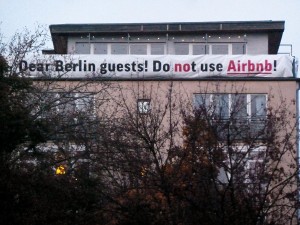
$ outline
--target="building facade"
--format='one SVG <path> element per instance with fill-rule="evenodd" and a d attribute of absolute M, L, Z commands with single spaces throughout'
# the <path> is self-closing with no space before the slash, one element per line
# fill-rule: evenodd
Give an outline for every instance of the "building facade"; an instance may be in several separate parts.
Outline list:
<path fill-rule="evenodd" d="M 268 164 L 264 159 L 257 156 L 269 151 L 265 141 L 270 125 L 266 121 L 272 117 L 274 121 L 288 120 L 289 128 L 275 128 L 285 136 L 292 137 L 295 145 L 280 155 L 278 164 L 285 169 L 293 181 L 281 189 L 290 193 L 295 191 L 297 187 L 296 180 L 298 143 L 297 139 L 298 97 L 299 83 L 295 60 L 292 56 L 277 54 L 284 29 L 284 21 L 243 21 L 239 22 L 168 23 L 102 24 L 59 24 L 50 26 L 54 49 L 43 51 L 45 59 L 40 61 L 30 60 L 20 62 L 19 70 L 34 77 L 38 85 L 46 81 L 53 81 L 51 94 L 56 96 L 58 104 L 56 112 L 70 113 L 79 121 L 81 112 L 90 112 L 92 118 L 99 117 L 122 117 L 124 110 L 126 115 L 148 116 L 155 113 L 159 113 L 168 108 L 170 115 L 162 119 L 162 123 L 165 127 L 175 121 L 179 121 L 177 127 L 184 127 L 180 113 L 186 110 L 186 114 L 190 114 L 196 109 L 205 110 L 213 121 L 222 125 L 229 121 L 239 130 L 237 134 L 228 126 L 226 132 L 224 126 L 218 129 L 222 147 L 229 153 L 228 135 L 235 133 L 234 146 L 245 159 L 243 165 L 250 171 Z M 166 154 L 160 158 L 161 165 L 167 161 L 168 146 L 182 143 L 183 138 L 178 132 L 172 141 L 168 140 L 160 150 Z M 230 172 L 235 164 L 231 162 L 219 175 L 219 180 L 228 183 L 232 176 Z M 293 215 L 295 209 L 294 202 L 283 210 L 286 214 Z M 276 113 L 272 114 L 271 109 L 278 109 Z M 251 172 L 245 182 L 251 179 Z M 278 184 L 276 179 L 271 185 Z M 64 100 L 72 97 L 72 101 Z M 250 144 L 249 139 L 256 143 Z"/>

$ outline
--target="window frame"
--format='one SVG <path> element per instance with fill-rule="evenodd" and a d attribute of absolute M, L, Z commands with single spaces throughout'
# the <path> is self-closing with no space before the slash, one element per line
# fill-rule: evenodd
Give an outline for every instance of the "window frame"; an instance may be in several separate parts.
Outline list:
<path fill-rule="evenodd" d="M 38 110 L 42 111 L 41 112 L 39 118 L 46 118 L 50 115 L 54 113 L 55 114 L 65 114 L 72 113 L 76 114 L 83 113 L 88 113 L 90 117 L 95 117 L 96 115 L 95 104 L 95 93 L 91 92 L 47 92 L 44 97 L 41 101 L 42 105 L 38 105 Z M 83 105 L 81 101 L 83 99 L 89 99 L 83 101 L 89 105 L 88 107 L 82 107 L 82 104 Z M 44 104 L 47 100 L 51 102 L 51 105 L 47 107 L 47 105 L 44 106 Z M 66 107 L 67 105 L 71 105 L 71 107 Z M 44 110 L 45 107 L 50 109 L 48 109 Z M 89 108 L 86 111 L 85 108 Z M 51 95 L 49 100 L 49 95 Z"/>
<path fill-rule="evenodd" d="M 238 118 L 245 119 L 253 121 L 256 121 L 260 119 L 265 119 L 267 115 L 267 111 L 268 95 L 264 93 L 265 94 L 259 93 L 241 93 L 237 94 L 229 93 L 194 93 L 193 96 L 193 107 L 196 109 L 204 106 L 208 111 L 211 114 L 215 113 L 218 104 L 214 101 L 216 96 L 228 96 L 228 110 L 226 114 L 229 115 L 224 117 L 220 116 L 219 118 L 223 119 L 229 119 L 231 115 L 235 112 L 234 109 L 234 105 L 233 103 L 235 96 L 241 95 L 246 97 L 245 101 L 246 105 L 246 116 L 238 116 Z M 252 97 L 255 96 L 264 96 L 265 98 L 264 110 L 264 114 L 260 116 L 253 116 L 252 111 L 253 104 L 253 100 Z M 205 99 L 204 105 L 199 105 L 199 102 L 201 101 L 197 101 L 197 96 L 201 97 L 199 98 Z M 203 97 L 200 96 L 205 96 Z"/>
<path fill-rule="evenodd" d="M 237 169 L 236 165 L 238 164 L 244 168 L 245 177 L 244 183 L 251 183 L 254 181 L 250 178 L 254 175 L 258 175 L 260 169 L 265 169 L 265 161 L 266 153 L 267 149 L 266 146 L 259 146 L 252 149 L 249 148 L 249 146 L 236 146 L 236 148 L 227 159 L 223 161 L 224 165 L 224 172 L 226 173 L 226 177 L 229 179 L 231 178 L 232 167 L 233 168 Z M 241 158 L 234 159 L 234 154 L 238 154 L 242 155 Z M 224 150 L 224 154 L 228 154 L 227 150 L 228 149 Z M 251 164 L 254 163 L 254 170 Z M 252 157 L 255 153 L 256 157 Z M 262 166 L 261 168 L 258 165 L 258 164 Z"/>
<path fill-rule="evenodd" d="M 169 45 L 169 43 L 160 41 L 161 42 L 107 42 L 103 41 L 97 42 L 77 41 L 79 42 L 75 42 L 75 49 L 74 54 L 84 54 L 107 55 L 120 55 L 124 54 L 126 55 L 131 54 L 131 46 L 140 45 L 146 45 L 146 54 L 137 54 L 140 55 L 164 55 L 169 54 L 167 46 Z M 228 45 L 228 50 L 226 54 L 218 53 L 218 55 L 243 55 L 247 54 L 247 42 L 173 42 L 173 47 L 174 55 L 182 55 L 176 53 L 176 45 L 186 45 L 187 54 L 182 54 L 185 55 L 217 55 L 213 53 L 213 46 L 224 45 Z M 118 44 L 126 46 L 124 53 L 117 53 L 112 52 L 113 48 L 113 45 L 118 45 Z M 152 54 L 153 50 L 152 45 L 156 44 L 161 44 L 163 48 L 162 54 Z M 195 54 L 194 46 L 201 46 L 204 45 L 204 54 Z M 80 45 L 79 44 L 88 46 L 88 52 L 78 52 L 76 45 Z M 97 44 L 105 46 L 106 44 L 106 49 L 103 49 L 102 54 L 101 52 L 97 53 L 96 46 Z M 235 48 L 234 45 L 240 45 L 242 48 Z M 242 52 L 234 52 L 238 49 L 242 49 Z"/>
<path fill-rule="evenodd" d="M 75 54 L 91 54 L 91 43 L 89 42 L 76 42 L 75 45 Z M 79 52 L 78 51 L 77 45 L 81 45 L 85 46 L 86 45 L 87 47 L 87 51 L 85 52 L 81 52 L 83 51 Z"/>
<path fill-rule="evenodd" d="M 145 115 L 145 114 L 149 114 L 151 111 L 151 99 L 138 99 L 137 102 L 137 110 L 138 114 Z M 146 105 L 146 109 L 145 107 Z"/>
<path fill-rule="evenodd" d="M 176 54 L 176 49 L 175 49 L 177 44 L 187 44 L 188 46 L 187 48 L 188 54 L 183 54 L 186 55 L 245 55 L 247 51 L 247 43 L 245 42 L 174 42 L 174 53 L 175 55 L 179 55 L 180 54 Z M 227 50 L 228 50 L 226 54 L 213 54 L 213 46 L 217 46 L 220 45 L 226 45 L 228 46 Z M 194 46 L 198 46 L 199 45 L 203 45 L 205 50 L 205 54 L 194 54 Z M 243 52 L 241 53 L 233 53 L 234 47 L 235 44 L 239 44 L 243 45 Z"/>
<path fill-rule="evenodd" d="M 104 55 L 129 55 L 127 54 L 134 55 L 166 55 L 166 49 L 167 43 L 165 42 L 128 42 L 130 43 L 124 42 L 90 42 L 92 43 L 86 42 L 76 42 L 75 44 L 75 54 L 83 54 Z M 76 46 L 78 44 L 85 44 L 89 45 L 89 52 L 82 53 L 77 51 Z M 124 45 L 126 50 L 122 53 L 117 53 L 113 52 L 113 46 L 116 45 Z M 157 44 L 162 46 L 162 53 L 158 54 L 152 54 L 153 50 L 153 48 L 151 48 Z M 136 53 L 132 53 L 134 47 L 139 46 L 139 45 L 144 47 L 145 54 Z M 99 52 L 97 52 L 96 48 L 97 44 L 98 45 L 105 47 Z"/>

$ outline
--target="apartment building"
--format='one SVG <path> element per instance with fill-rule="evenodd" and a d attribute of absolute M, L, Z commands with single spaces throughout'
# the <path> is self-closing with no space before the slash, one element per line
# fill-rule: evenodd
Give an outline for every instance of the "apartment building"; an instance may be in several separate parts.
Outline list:
<path fill-rule="evenodd" d="M 103 80 L 122 86 L 124 90 L 131 90 L 136 89 L 139 93 L 134 97 L 128 97 L 134 102 L 141 113 L 146 113 L 154 102 L 145 89 L 158 84 L 162 93 L 168 92 L 171 81 L 173 89 L 187 96 L 187 100 L 197 107 L 203 103 L 217 105 L 223 117 L 229 117 L 235 97 L 234 93 L 240 93 L 240 100 L 245 107 L 239 112 L 246 118 L 253 120 L 264 115 L 272 97 L 272 104 L 279 105 L 284 98 L 286 102 L 297 102 L 298 81 L 296 76 L 297 68 L 294 56 L 277 54 L 281 41 L 284 29 L 284 21 L 238 21 L 236 22 L 154 23 L 112 24 L 65 24 L 51 25 L 50 30 L 54 46 L 54 50 L 44 50 L 45 57 L 50 56 L 46 61 L 21 61 L 19 69 L 25 73 L 29 73 L 40 78 L 47 78 L 56 79 L 67 84 L 95 79 L 94 88 Z M 82 102 L 78 100 L 77 108 L 82 108 Z M 297 114 L 296 103 L 292 111 Z M 118 98 L 116 90 L 111 94 Z M 74 93 L 77 97 L 84 94 Z M 87 94 L 94 91 L 86 90 Z"/>
<path fill-rule="evenodd" d="M 295 58 L 290 55 L 277 54 L 284 30 L 284 21 L 237 21 L 231 22 L 157 23 L 79 24 L 59 24 L 50 26 L 54 50 L 44 50 L 44 60 L 22 60 L 19 65 L 19 70 L 33 77 L 37 83 L 47 81 L 55 81 L 55 87 L 51 94 L 55 96 L 60 102 L 56 108 L 57 112 L 77 112 L 77 116 L 84 111 L 90 111 L 92 117 L 122 113 L 121 106 L 134 111 L 139 115 L 146 115 L 157 112 L 171 100 L 177 106 L 172 113 L 176 114 L 184 108 L 198 109 L 205 108 L 217 115 L 219 123 L 229 120 L 234 113 L 240 124 L 239 142 L 263 128 L 270 108 L 281 108 L 285 103 L 286 111 L 290 112 L 289 121 L 296 124 L 299 110 L 298 98 L 299 80 L 297 76 L 297 66 Z M 261 160 L 253 159 L 252 155 L 259 155 L 267 149 L 262 146 L 252 149 L 248 148 L 241 144 L 239 151 L 248 153 L 246 166 L 250 170 L 265 162 Z M 297 153 L 285 155 L 282 160 L 283 167 L 289 167 L 288 162 L 296 163 Z M 223 173 L 220 179 L 224 181 L 230 179 L 230 174 Z M 298 128 L 290 131 L 292 136 L 297 137 Z M 258 140 L 264 139 L 265 131 Z M 220 138 L 226 139 L 226 133 Z M 101 98 L 101 104 L 96 103 Z M 74 115 L 75 120 L 79 119 Z"/>
<path fill-rule="evenodd" d="M 218 87 L 225 85 L 223 92 L 230 92 L 227 88 L 234 86 L 247 92 L 243 100 L 250 102 L 252 98 L 260 104 L 266 105 L 267 98 L 271 89 L 276 96 L 280 93 L 289 100 L 295 99 L 298 87 L 297 83 L 295 62 L 292 56 L 277 54 L 284 29 L 284 21 L 248 21 L 246 22 L 221 22 L 187 23 L 103 24 L 67 24 L 51 25 L 50 28 L 54 49 L 42 51 L 48 57 L 50 53 L 51 57 L 48 61 L 21 61 L 19 67 L 20 71 L 42 78 L 56 78 L 67 81 L 80 81 L 93 78 L 99 80 L 118 81 L 118 84 L 127 85 L 136 85 L 143 81 L 143 85 L 157 83 L 164 85 L 172 81 L 174 86 L 179 85 L 190 95 L 191 101 L 197 101 L 204 86 L 206 94 L 212 92 L 215 87 L 209 83 L 218 83 Z M 255 115 L 255 104 L 249 104 L 244 112 L 247 116 Z M 139 99 L 137 104 L 146 105 L 150 103 L 144 103 Z M 225 98 L 230 101 L 231 97 L 229 93 Z M 148 99 L 144 95 L 141 99 Z"/>

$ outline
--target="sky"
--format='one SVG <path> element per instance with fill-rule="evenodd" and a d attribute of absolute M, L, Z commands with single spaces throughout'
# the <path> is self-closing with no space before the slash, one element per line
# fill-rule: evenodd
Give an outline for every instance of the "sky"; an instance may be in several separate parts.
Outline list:
<path fill-rule="evenodd" d="M 159 22 L 200 22 L 223 21 L 247 21 L 276 20 L 285 21 L 285 29 L 281 43 L 284 44 L 292 44 L 292 54 L 300 59 L 300 40 L 299 36 L 300 18 L 300 0 L 195 0 L 0 0 L 0 32 L 8 39 L 17 31 L 21 31 L 26 27 L 29 29 L 33 29 L 38 25 L 48 26 L 52 24 L 81 23 L 136 23 Z M 280 49 L 281 52 L 290 52 L 290 47 L 285 47 Z M 49 42 L 47 48 L 53 48 L 52 43 Z"/>

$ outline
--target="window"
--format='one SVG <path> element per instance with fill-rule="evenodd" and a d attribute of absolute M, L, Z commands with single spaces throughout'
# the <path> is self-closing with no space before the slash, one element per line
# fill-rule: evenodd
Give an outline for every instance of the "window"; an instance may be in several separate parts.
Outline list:
<path fill-rule="evenodd" d="M 35 114 L 37 119 L 44 121 L 49 125 L 50 137 L 52 139 L 58 139 L 75 138 L 83 134 L 88 138 L 94 138 L 96 134 L 95 123 L 96 119 L 95 104 L 95 97 L 94 93 L 88 92 L 49 92 L 39 98 L 40 106 L 33 110 Z"/>
<path fill-rule="evenodd" d="M 229 95 L 227 94 L 220 94 L 216 95 L 213 95 L 213 107 L 214 113 L 218 118 L 222 118 L 224 119 L 229 117 Z"/>
<path fill-rule="evenodd" d="M 257 167 L 259 167 L 262 166 L 263 160 L 265 156 L 265 150 L 262 148 L 258 148 L 251 151 L 249 152 L 247 156 L 247 167 L 251 173 L 254 173 L 257 169 L 261 169 Z"/>
<path fill-rule="evenodd" d="M 187 43 L 175 43 L 175 55 L 188 55 L 189 53 L 189 44 Z"/>
<path fill-rule="evenodd" d="M 268 123 L 266 115 L 267 107 L 266 109 L 267 94 L 228 94 L 224 93 L 213 94 L 207 93 L 205 94 L 194 94 L 193 102 L 195 110 L 195 118 L 204 119 L 211 127 L 217 140 L 221 142 L 235 143 L 236 141 L 265 140 L 268 136 L 266 130 Z M 255 162 L 250 161 L 249 168 L 259 161 L 255 160 Z M 242 153 L 246 153 L 244 149 Z"/>
<path fill-rule="evenodd" d="M 161 43 L 151 43 L 151 55 L 161 55 L 165 54 L 165 44 Z"/>
<path fill-rule="evenodd" d="M 70 115 L 74 116 L 85 113 L 90 116 L 94 116 L 95 112 L 94 105 L 94 94 L 89 92 L 76 93 L 72 92 L 48 92 L 40 101 L 40 105 L 37 110 L 39 110 L 40 118 L 45 118 L 50 117 L 56 115 Z"/>
<path fill-rule="evenodd" d="M 147 53 L 147 45 L 145 44 L 131 44 L 130 47 L 130 54 L 142 55 L 146 55 Z"/>
<path fill-rule="evenodd" d="M 138 113 L 141 114 L 146 114 L 150 113 L 151 108 L 150 105 L 150 99 L 139 99 L 137 102 Z"/>
<path fill-rule="evenodd" d="M 81 113 L 85 113 L 90 116 L 94 116 L 95 114 L 95 102 L 94 96 L 93 94 L 88 92 L 83 92 L 85 93 L 77 93 L 74 95 L 75 99 L 76 111 Z"/>
<path fill-rule="evenodd" d="M 254 119 L 264 118 L 266 115 L 266 95 L 251 95 L 251 117 Z"/>
<path fill-rule="evenodd" d="M 203 55 L 207 54 L 216 55 L 224 55 L 231 54 L 235 55 L 240 54 L 245 54 L 246 52 L 246 44 L 244 43 L 175 43 L 175 47 L 174 45 L 176 55 L 185 55 L 189 54 L 196 55 Z"/>
<path fill-rule="evenodd" d="M 196 109 L 204 109 L 208 112 L 219 118 L 223 119 L 227 119 L 231 116 L 237 119 L 252 119 L 250 120 L 264 119 L 266 115 L 266 102 L 267 98 L 266 94 L 212 94 L 208 93 L 206 94 L 194 94 L 193 104 Z"/>
<path fill-rule="evenodd" d="M 199 44 L 195 44 L 192 46 L 193 54 L 194 55 L 202 55 L 209 54 L 209 45 Z"/>
<path fill-rule="evenodd" d="M 107 54 L 107 44 L 105 43 L 95 43 L 93 44 L 94 48 L 94 54 Z"/>
<path fill-rule="evenodd" d="M 265 162 L 264 162 L 266 150 L 265 147 L 261 146 L 252 149 L 245 145 L 243 146 L 236 146 L 231 153 L 227 155 L 227 160 L 224 161 L 227 175 L 228 179 L 231 177 L 231 173 L 235 174 L 235 176 L 239 181 L 244 180 L 242 182 L 255 184 L 258 181 L 262 186 L 263 184 L 259 178 L 260 174 L 264 171 Z M 223 151 L 226 155 L 227 150 Z"/>
<path fill-rule="evenodd" d="M 128 44 L 118 43 L 114 43 L 116 44 L 111 44 L 111 54 L 128 54 Z"/>
<path fill-rule="evenodd" d="M 229 45 L 227 44 L 214 44 L 212 45 L 211 46 L 212 50 L 211 54 L 216 55 L 220 54 L 221 55 L 229 54 L 228 53 Z"/>
<path fill-rule="evenodd" d="M 57 105 L 58 103 L 57 109 L 58 113 L 60 113 L 67 114 L 67 115 L 72 113 L 76 111 L 76 103 L 74 99 L 75 99 L 72 93 L 59 93 L 57 96 L 58 100 L 57 101 Z"/>
<path fill-rule="evenodd" d="M 198 109 L 203 108 L 203 109 L 207 109 L 208 109 L 208 111 L 211 106 L 211 96 L 213 95 L 209 94 L 195 94 L 194 97 L 193 102 L 194 108 Z"/>
<path fill-rule="evenodd" d="M 201 108 L 202 110 L 206 110 L 210 113 L 219 118 L 220 118 L 224 119 L 229 117 L 229 95 L 227 94 L 195 94 L 194 97 L 194 107 L 197 108 Z"/>
<path fill-rule="evenodd" d="M 93 53 L 96 54 L 105 54 L 103 55 L 112 54 L 123 54 L 144 55 L 164 55 L 165 53 L 165 43 L 134 43 L 130 42 L 132 43 L 91 43 L 91 45 L 93 49 Z"/>
<path fill-rule="evenodd" d="M 233 55 L 240 54 L 245 54 L 245 44 L 243 43 L 232 43 L 232 53 Z"/>
<path fill-rule="evenodd" d="M 104 55 L 111 54 L 120 54 L 151 55 L 163 55 L 169 53 L 167 46 L 165 42 L 154 42 L 150 43 L 142 42 L 127 42 L 126 43 L 124 39 L 123 42 L 91 42 L 93 43 L 85 42 L 77 42 L 75 45 L 75 54 L 100 54 Z M 241 54 L 246 54 L 246 43 L 238 42 L 232 43 L 216 42 L 212 43 L 198 42 L 175 42 L 173 49 L 171 44 L 170 48 L 175 51 L 174 52 L 175 55 L 204 55 L 208 54 L 217 55 L 225 55 L 230 54 L 234 55 Z"/>
<path fill-rule="evenodd" d="M 90 43 L 76 43 L 75 46 L 75 53 L 78 54 L 90 54 Z"/>
<path fill-rule="evenodd" d="M 49 93 L 44 93 L 40 96 L 34 96 L 33 97 L 33 101 L 35 102 L 35 106 L 34 106 L 32 111 L 32 115 L 34 115 L 39 119 L 49 117 L 56 114 L 57 112 L 57 101 L 58 97 L 57 93 L 53 92 L 47 92 Z M 38 98 L 34 99 L 36 97 Z"/>
<path fill-rule="evenodd" d="M 247 106 L 248 106 L 247 101 L 247 95 L 245 94 L 231 94 L 231 108 L 230 110 L 234 117 L 234 118 L 245 119 L 248 117 Z"/>
<path fill-rule="evenodd" d="M 246 163 L 246 168 L 245 168 L 247 172 L 246 181 L 248 183 L 254 183 L 258 180 L 258 176 L 262 173 L 264 169 L 264 165 L 265 153 L 266 152 L 265 148 L 261 147 L 257 148 L 256 148 L 248 152 L 245 159 Z M 258 181 L 261 182 L 261 180 Z"/>

